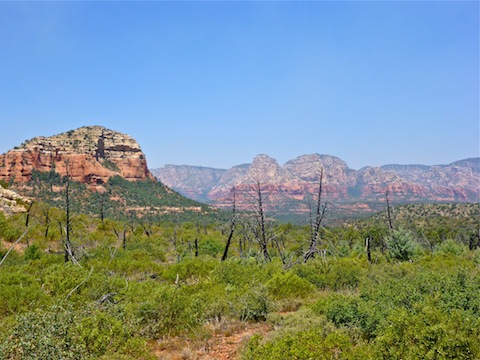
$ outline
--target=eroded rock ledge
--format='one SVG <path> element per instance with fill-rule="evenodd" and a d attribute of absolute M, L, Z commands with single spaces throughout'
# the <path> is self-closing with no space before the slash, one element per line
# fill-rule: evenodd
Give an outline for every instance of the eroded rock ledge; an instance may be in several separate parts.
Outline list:
<path fill-rule="evenodd" d="M 128 180 L 135 180 L 154 179 L 148 169 L 146 159 L 139 145 L 131 136 L 100 126 L 87 126 L 49 137 L 36 137 L 30 140 L 0 156 L 0 179 L 9 181 L 13 178 L 15 182 L 26 182 L 31 179 L 33 171 L 47 172 L 53 170 L 63 176 L 69 175 L 73 180 L 93 185 L 105 183 L 112 176 L 119 175 Z"/>

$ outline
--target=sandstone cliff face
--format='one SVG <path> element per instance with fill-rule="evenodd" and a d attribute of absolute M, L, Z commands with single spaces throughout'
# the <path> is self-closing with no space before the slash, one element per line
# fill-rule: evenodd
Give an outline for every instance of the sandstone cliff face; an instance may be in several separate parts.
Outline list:
<path fill-rule="evenodd" d="M 30 181 L 33 169 L 44 173 L 53 170 L 63 176 L 69 175 L 73 180 L 92 185 L 104 184 L 112 176 L 119 175 L 128 180 L 141 180 L 153 177 L 147 167 L 146 159 L 137 142 L 131 136 L 98 126 L 88 126 L 50 137 L 37 137 L 32 139 L 0 156 L 0 179 L 8 181 L 13 178 L 16 183 Z"/>
<path fill-rule="evenodd" d="M 320 168 L 324 168 L 324 198 L 337 203 L 340 207 L 351 206 L 353 202 L 365 204 L 359 207 L 365 210 L 370 209 L 369 203 L 384 202 L 386 189 L 390 194 L 391 200 L 396 202 L 441 201 L 479 202 L 480 175 L 479 166 L 480 159 L 469 159 L 455 162 L 449 165 L 430 166 L 418 165 L 388 165 L 380 167 L 366 167 L 359 170 L 350 169 L 344 161 L 336 157 L 326 155 L 312 154 L 301 156 L 281 166 L 276 160 L 264 155 L 257 156 L 251 164 L 240 165 L 227 170 L 221 170 L 222 174 L 217 183 L 204 183 L 198 180 L 195 172 L 182 172 L 182 181 L 188 181 L 190 187 L 199 186 L 198 191 L 207 194 L 208 201 L 219 206 L 229 206 L 232 186 L 234 186 L 241 192 L 248 192 L 258 179 L 263 189 L 270 194 L 274 205 L 289 207 L 288 211 L 307 211 L 306 203 L 318 192 Z M 173 188 L 186 195 L 178 186 L 179 170 L 174 166 L 170 165 L 167 172 L 163 169 L 158 169 L 156 174 L 163 174 L 160 179 Z M 240 201 L 247 200 L 240 197 Z"/>

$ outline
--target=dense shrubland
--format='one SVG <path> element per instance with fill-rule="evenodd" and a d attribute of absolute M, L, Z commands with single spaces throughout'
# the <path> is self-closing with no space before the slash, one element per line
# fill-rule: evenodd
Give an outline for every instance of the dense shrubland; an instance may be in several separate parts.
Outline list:
<path fill-rule="evenodd" d="M 27 235 L 15 244 L 26 228 L 26 213 L 6 218 L 0 214 L 0 260 L 5 259 L 0 266 L 0 359 L 62 358 L 67 359 L 155 359 L 153 350 L 160 338 L 167 342 L 177 336 L 201 343 L 212 337 L 212 324 L 234 324 L 240 322 L 264 322 L 272 326 L 270 333 L 251 337 L 242 350 L 243 359 L 475 359 L 480 357 L 480 252 L 478 240 L 478 217 L 469 218 L 437 217 L 419 225 L 412 221 L 397 224 L 390 230 L 382 217 L 332 228 L 322 226 L 318 243 L 319 253 L 305 262 L 303 256 L 309 245 L 311 227 L 268 223 L 272 235 L 268 247 L 271 261 L 266 261 L 249 227 L 239 223 L 226 261 L 220 261 L 229 229 L 228 224 L 197 222 L 156 222 L 142 218 L 118 221 L 78 214 L 72 217 L 72 238 L 75 260 L 66 262 L 62 242 L 65 237 L 65 212 L 37 202 L 31 209 Z M 370 240 L 371 261 L 368 260 L 365 238 Z M 11 245 L 15 249 L 6 256 Z"/>

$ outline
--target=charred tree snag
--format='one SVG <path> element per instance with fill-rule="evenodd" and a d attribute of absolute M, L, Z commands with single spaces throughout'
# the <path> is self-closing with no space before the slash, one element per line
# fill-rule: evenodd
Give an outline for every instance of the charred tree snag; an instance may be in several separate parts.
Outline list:
<path fill-rule="evenodd" d="M 327 203 L 322 204 L 323 186 L 323 177 L 324 173 L 323 168 L 321 168 L 319 178 L 318 190 L 317 197 L 315 214 L 314 221 L 311 218 L 310 222 L 312 225 L 310 244 L 308 249 L 304 256 L 304 262 L 308 261 L 309 259 L 314 258 L 318 250 L 317 248 L 318 246 L 320 231 L 322 222 L 325 216 L 327 208 Z"/>
<path fill-rule="evenodd" d="M 229 248 L 234 234 L 236 222 L 236 189 L 234 186 L 231 191 L 232 193 L 232 216 L 230 222 L 230 230 L 228 238 L 225 247 L 221 260 L 221 261 L 225 261 L 227 259 L 228 253 Z"/>

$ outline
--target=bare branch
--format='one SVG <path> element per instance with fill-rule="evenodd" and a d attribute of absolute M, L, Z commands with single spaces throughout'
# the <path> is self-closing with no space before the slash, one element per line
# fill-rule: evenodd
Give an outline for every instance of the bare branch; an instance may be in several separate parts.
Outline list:
<path fill-rule="evenodd" d="M 91 267 L 90 273 L 88 275 L 84 280 L 72 289 L 66 297 L 65 300 L 67 300 L 73 293 L 74 292 L 89 279 L 93 271 L 93 267 Z"/>
<path fill-rule="evenodd" d="M 27 227 L 20 237 L 13 243 L 9 249 L 0 262 L 0 266 L 1 266 L 15 246 L 16 245 L 19 243 L 28 232 L 30 229 L 30 227 Z"/>

